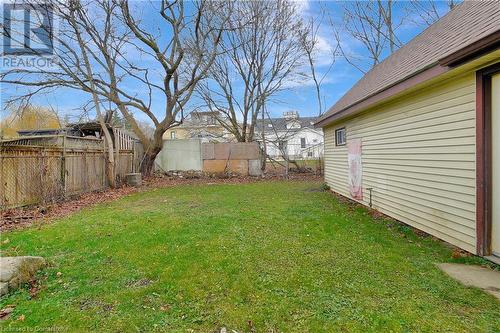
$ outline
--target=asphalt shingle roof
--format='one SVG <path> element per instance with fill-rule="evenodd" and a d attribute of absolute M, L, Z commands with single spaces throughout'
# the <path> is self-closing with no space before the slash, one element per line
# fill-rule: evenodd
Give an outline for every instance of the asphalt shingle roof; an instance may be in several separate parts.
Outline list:
<path fill-rule="evenodd" d="M 264 121 L 260 119 L 256 121 L 255 128 L 256 131 L 261 132 L 263 127 L 265 131 L 275 130 L 280 131 L 287 130 L 287 123 L 293 122 L 297 122 L 300 124 L 300 128 L 292 129 L 288 129 L 290 131 L 295 130 L 299 130 L 302 128 L 313 128 L 315 122 L 319 119 L 316 117 L 301 117 L 294 119 L 280 118 L 264 119 Z M 269 127 L 269 125 L 273 124 L 273 127 Z"/>
<path fill-rule="evenodd" d="M 438 63 L 439 60 L 487 36 L 500 30 L 500 1 L 465 1 L 414 38 L 372 69 L 365 75 L 335 104 L 318 120 L 318 122 L 361 101 Z"/>

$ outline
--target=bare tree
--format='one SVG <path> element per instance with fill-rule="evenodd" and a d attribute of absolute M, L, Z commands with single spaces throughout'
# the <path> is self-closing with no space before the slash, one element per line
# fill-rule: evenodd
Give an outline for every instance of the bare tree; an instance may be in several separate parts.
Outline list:
<path fill-rule="evenodd" d="M 454 0 L 446 0 L 446 7 L 444 10 L 440 10 L 438 2 L 430 0 L 431 1 L 419 0 L 410 0 L 408 11 L 410 15 L 414 14 L 417 18 L 416 23 L 418 24 L 422 24 L 425 26 L 429 26 L 431 25 L 449 11 L 451 10 L 460 3 L 460 1 Z"/>
<path fill-rule="evenodd" d="M 343 18 L 341 24 L 335 22 L 330 15 L 330 24 L 339 46 L 339 52 L 346 61 L 364 74 L 380 62 L 387 54 L 391 54 L 403 45 L 399 30 L 405 20 L 416 20 L 418 24 L 430 25 L 440 18 L 444 13 L 454 8 L 457 4 L 458 0 L 448 0 L 445 7 L 439 5 L 436 1 L 412 0 L 408 2 L 389 0 L 378 0 L 374 1 L 352 1 L 343 3 Z M 360 53 L 346 47 L 344 41 L 350 37 L 361 43 Z"/>
<path fill-rule="evenodd" d="M 349 38 L 353 38 L 361 43 L 367 52 L 370 63 L 367 64 L 364 57 L 360 57 L 347 50 L 343 44 L 341 32 L 333 20 L 329 20 L 332 26 L 339 46 L 339 50 L 346 61 L 361 72 L 366 73 L 369 69 L 377 64 L 381 61 L 382 53 L 387 41 L 382 31 L 384 28 L 384 20 L 378 2 L 366 2 L 357 1 L 345 3 L 343 7 L 344 12 L 342 26 L 345 28 L 343 32 L 347 34 Z"/>
<path fill-rule="evenodd" d="M 293 125 L 297 124 L 300 129 L 300 123 L 298 118 L 294 118 L 286 119 L 287 124 L 283 127 L 276 123 L 281 120 L 271 117 L 270 113 L 265 110 L 266 122 L 263 118 L 260 124 L 260 130 L 263 138 L 261 143 L 264 149 L 266 149 L 266 157 L 275 163 L 277 163 L 285 167 L 287 177 L 290 163 L 300 172 L 308 171 L 296 161 L 296 153 L 297 149 L 292 148 L 292 155 L 289 154 L 290 149 L 289 145 L 290 140 L 296 135 L 296 127 Z M 273 148 L 273 150 L 279 152 L 276 154 L 267 152 L 267 145 Z M 276 157 L 280 158 L 284 161 L 284 165 L 279 161 L 275 159 Z M 267 132 L 267 136 L 263 134 Z"/>
<path fill-rule="evenodd" d="M 302 36 L 307 33 L 307 28 L 299 17 L 296 6 L 292 1 L 284 0 L 276 1 L 240 1 L 235 4 L 234 13 L 227 24 L 228 28 L 225 33 L 221 43 L 223 54 L 215 60 L 208 73 L 209 79 L 198 86 L 197 90 L 205 105 L 209 110 L 222 112 L 225 118 L 219 122 L 240 142 L 254 141 L 255 124 L 259 114 L 262 114 L 265 103 L 278 92 L 287 87 L 287 83 L 295 78 L 302 64 L 305 52 L 301 44 Z"/>
<path fill-rule="evenodd" d="M 330 23 L 339 46 L 339 52 L 346 61 L 361 72 L 365 73 L 374 66 L 381 62 L 384 56 L 384 50 L 389 47 L 388 53 L 393 52 L 403 44 L 396 33 L 402 22 L 395 19 L 393 10 L 396 3 L 392 0 L 383 1 L 379 0 L 375 1 L 356 1 L 343 3 L 343 20 L 341 26 L 330 17 Z M 344 42 L 344 38 L 352 38 L 357 41 L 363 46 L 360 55 L 346 48 Z M 370 61 L 365 61 L 367 57 Z"/>
<path fill-rule="evenodd" d="M 66 14 L 66 20 L 73 30 L 76 41 L 83 60 L 84 68 L 89 87 L 96 113 L 97 118 L 104 136 L 107 150 L 106 157 L 106 172 L 109 184 L 112 188 L 116 187 L 114 144 L 107 124 L 101 111 L 101 103 L 97 92 L 96 85 L 93 79 L 94 75 L 87 51 L 86 42 L 83 38 L 79 23 L 85 21 L 84 13 L 80 3 L 75 1 L 69 2 L 68 11 L 62 12 Z M 107 16 L 104 23 L 104 29 L 105 31 L 109 30 L 111 26 L 110 17 Z M 112 4 L 106 3 L 101 4 L 105 6 L 112 6 Z M 119 147 L 116 147 L 117 159 L 118 157 Z M 108 13 L 112 13 L 112 8 L 109 7 Z"/>
<path fill-rule="evenodd" d="M 204 79 L 218 53 L 223 31 L 230 16 L 232 3 L 207 0 L 201 0 L 189 3 L 189 9 L 185 8 L 184 2 L 163 0 L 158 3 L 140 3 L 148 7 L 148 15 L 157 14 L 147 25 L 142 23 L 140 8 L 130 6 L 129 2 L 124 0 L 109 0 L 67 1 L 52 0 L 51 5 L 60 23 L 60 31 L 55 35 L 58 60 L 55 68 L 11 69 L 2 73 L 0 77 L 4 83 L 18 85 L 31 88 L 29 92 L 11 99 L 28 98 L 40 93 L 51 92 L 61 87 L 74 89 L 86 92 L 93 96 L 99 96 L 100 101 L 111 101 L 122 114 L 144 146 L 145 154 L 141 171 L 147 175 L 151 173 L 155 157 L 162 148 L 162 136 L 166 130 L 182 121 L 184 110 L 200 80 Z M 74 46 L 79 44 L 76 30 L 68 14 L 71 8 L 76 8 L 76 19 L 91 69 L 91 77 L 81 51 Z M 144 133 L 138 121 L 137 114 L 148 117 L 155 129 L 151 139 Z M 162 98 L 153 108 L 153 96 Z"/>
<path fill-rule="evenodd" d="M 315 90 L 318 107 L 318 116 L 321 116 L 324 110 L 322 101 L 321 90 L 321 86 L 324 80 L 331 70 L 335 62 L 340 44 L 337 42 L 335 47 L 330 50 L 330 62 L 326 71 L 325 71 L 320 75 L 317 69 L 317 56 L 319 40 L 319 30 L 323 23 L 324 11 L 322 9 L 320 18 L 311 18 L 308 23 L 308 33 L 302 34 L 301 44 L 302 44 L 310 71 L 310 76 L 314 83 Z"/>
<path fill-rule="evenodd" d="M 42 107 L 34 105 L 19 105 L 15 108 L 11 107 L 9 109 L 3 110 L 6 116 L 2 116 L 0 120 L 0 139 L 7 138 L 19 137 L 18 130 L 31 130 L 35 131 L 41 129 L 59 129 L 62 125 L 61 119 L 55 109 L 51 107 Z"/>
<path fill-rule="evenodd" d="M 388 40 L 390 49 L 390 53 L 394 52 L 396 48 L 399 48 L 402 44 L 398 38 L 395 33 L 397 26 L 394 21 L 393 12 L 394 1 L 392 0 L 380 1 L 382 0 L 377 0 L 377 4 L 379 9 L 380 15 L 382 15 L 385 25 L 385 36 Z"/>

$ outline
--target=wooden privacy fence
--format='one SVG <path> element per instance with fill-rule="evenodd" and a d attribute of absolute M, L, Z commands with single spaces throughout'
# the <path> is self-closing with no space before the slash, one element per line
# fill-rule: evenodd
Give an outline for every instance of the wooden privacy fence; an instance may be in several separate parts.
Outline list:
<path fill-rule="evenodd" d="M 58 146 L 23 145 L 0 145 L 0 209 L 53 201 L 68 196 L 104 189 L 108 186 L 106 177 L 105 154 L 102 140 L 98 140 L 93 146 L 88 144 L 80 149 L 78 144 Z M 126 174 L 137 170 L 136 155 L 133 150 L 120 150 L 116 164 L 116 173 L 119 178 Z"/>

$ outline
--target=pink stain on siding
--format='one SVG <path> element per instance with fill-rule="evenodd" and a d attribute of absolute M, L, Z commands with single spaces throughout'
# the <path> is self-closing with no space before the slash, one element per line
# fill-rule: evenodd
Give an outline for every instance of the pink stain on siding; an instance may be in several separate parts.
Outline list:
<path fill-rule="evenodd" d="M 361 156 L 362 150 L 362 144 L 361 139 L 352 139 L 347 143 L 348 149 L 348 165 L 349 173 L 348 178 L 350 194 L 353 199 L 361 200 L 363 199 L 362 182 L 362 160 Z"/>

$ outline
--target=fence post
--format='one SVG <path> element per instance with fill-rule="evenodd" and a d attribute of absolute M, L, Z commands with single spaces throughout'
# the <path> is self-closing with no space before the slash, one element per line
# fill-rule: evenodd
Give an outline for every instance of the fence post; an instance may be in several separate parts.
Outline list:
<path fill-rule="evenodd" d="M 102 176 L 103 174 L 102 182 L 103 188 L 107 188 L 108 184 L 107 183 L 107 179 L 106 172 L 107 174 L 106 161 L 106 140 L 104 139 L 102 139 L 103 155 L 102 154 L 103 160 L 103 169 Z"/>
<path fill-rule="evenodd" d="M 6 182 L 4 178 L 5 178 L 4 170 L 3 157 L 4 151 L 0 145 L 0 210 L 5 204 L 5 200 L 6 196 L 5 193 L 5 189 L 4 182 Z"/>
<path fill-rule="evenodd" d="M 44 186 L 44 173 L 45 169 L 44 164 L 44 158 L 46 153 L 45 148 L 40 147 L 42 148 L 39 148 L 39 153 L 38 158 L 39 156 L 38 162 L 39 160 L 38 167 L 38 173 L 39 185 L 38 187 L 40 191 L 41 195 L 41 200 L 42 204 L 46 204 L 47 200 L 46 190 L 46 186 Z"/>
<path fill-rule="evenodd" d="M 61 166 L 61 175 L 62 189 L 62 193 L 63 197 L 66 197 L 66 189 L 67 191 L 66 184 L 66 134 L 64 134 L 62 140 L 63 138 L 62 147 Z"/>

